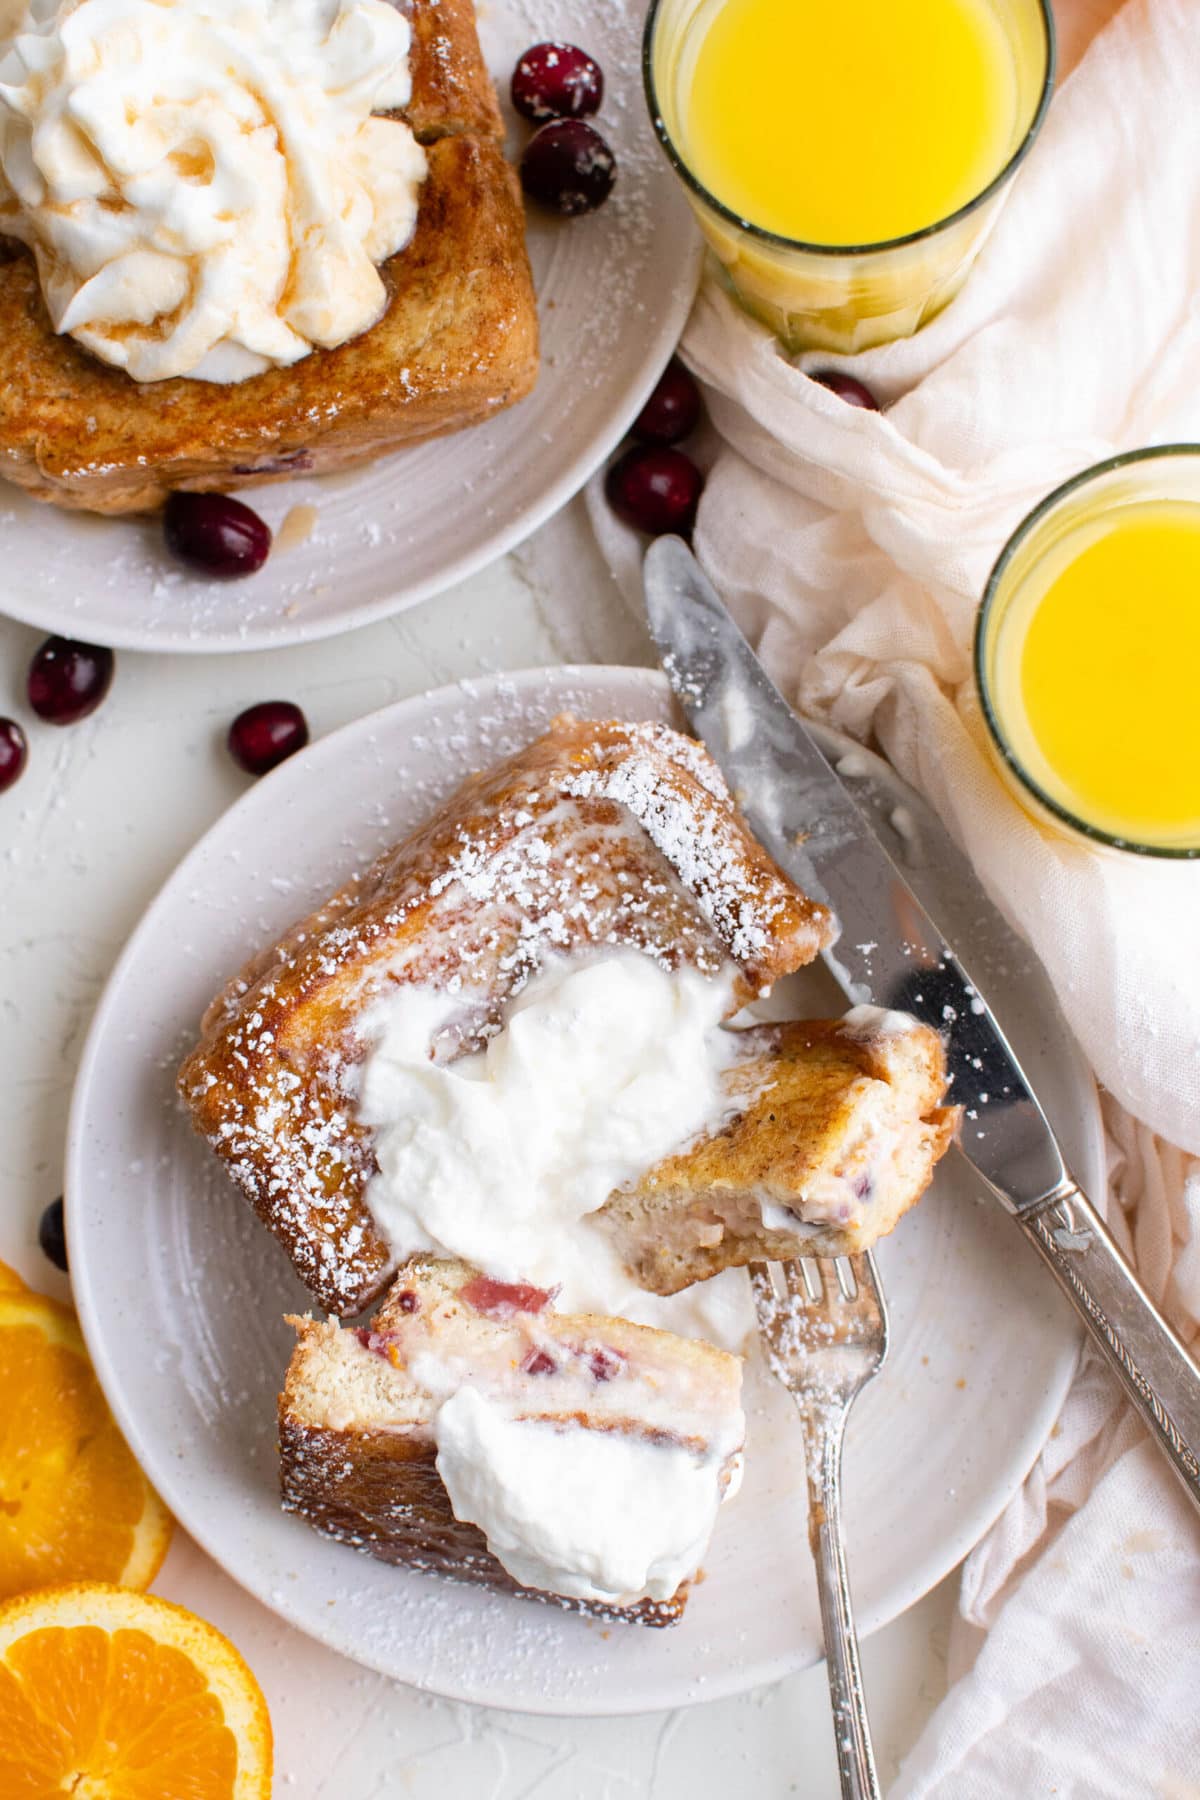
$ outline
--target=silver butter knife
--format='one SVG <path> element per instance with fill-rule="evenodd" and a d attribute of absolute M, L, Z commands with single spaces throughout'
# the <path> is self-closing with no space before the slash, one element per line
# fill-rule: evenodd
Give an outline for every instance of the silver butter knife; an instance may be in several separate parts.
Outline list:
<path fill-rule="evenodd" d="M 840 937 L 823 957 L 849 1001 L 909 1012 L 941 1031 L 946 1042 L 953 1097 L 979 1122 L 960 1150 L 1046 1261 L 1196 1506 L 1200 1507 L 1200 1370 L 1159 1312 L 1114 1244 L 1098 1212 L 1068 1169 L 1044 1113 L 985 999 L 930 918 L 813 738 L 770 679 L 683 540 L 665 536 L 651 545 L 644 564 L 648 622 L 669 681 L 694 730 L 718 761 L 757 837 L 806 893 L 830 906 L 840 923 Z M 978 908 L 994 910 L 980 883 Z"/>

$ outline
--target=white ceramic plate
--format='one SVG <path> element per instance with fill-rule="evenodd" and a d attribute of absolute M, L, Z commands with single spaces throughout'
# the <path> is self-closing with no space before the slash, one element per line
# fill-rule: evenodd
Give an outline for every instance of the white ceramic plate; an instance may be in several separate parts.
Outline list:
<path fill-rule="evenodd" d="M 542 368 L 531 397 L 483 426 L 398 453 L 356 472 L 248 490 L 245 496 L 281 536 L 263 571 L 242 581 L 206 583 L 167 558 L 156 521 L 108 520 L 51 509 L 0 482 L 0 525 L 5 551 L 0 610 L 48 630 L 124 648 L 181 651 L 245 650 L 307 641 L 370 622 L 435 594 L 514 546 L 565 503 L 621 438 L 643 403 L 681 332 L 699 275 L 699 239 L 677 181 L 653 140 L 641 90 L 640 41 L 643 8 L 633 0 L 583 8 L 579 0 L 492 0 L 481 8 L 480 35 L 510 122 L 510 155 L 529 134 L 507 105 L 508 78 L 520 51 L 546 36 L 581 41 L 600 61 L 608 86 L 598 124 L 617 152 L 619 178 L 607 205 L 589 218 L 560 222 L 529 210 L 528 239 L 541 319 Z"/>
<path fill-rule="evenodd" d="M 82 1062 L 69 1128 L 68 1209 L 74 1293 L 100 1377 L 131 1445 L 178 1519 L 235 1578 L 291 1622 L 339 1651 L 421 1688 L 502 1707 L 576 1714 L 634 1712 L 716 1697 L 777 1678 L 819 1657 L 819 1614 L 806 1540 L 800 1434 L 786 1398 L 752 1370 L 746 1481 L 723 1514 L 683 1625 L 671 1631 L 608 1627 L 535 1604 L 388 1567 L 325 1540 L 277 1509 L 274 1401 L 292 1341 L 281 1315 L 309 1304 L 278 1250 L 174 1103 L 173 1075 L 207 1001 L 226 976 L 377 851 L 413 827 L 466 773 L 534 737 L 557 710 L 634 717 L 669 717 L 666 682 L 648 671 L 580 667 L 486 679 L 401 703 L 329 736 L 248 791 L 185 860 L 135 931 L 102 1000 Z M 894 1323 L 891 1360 L 853 1413 L 846 1454 L 847 1530 L 860 1625 L 866 1632 L 897 1615 L 954 1566 L 995 1517 L 1036 1456 L 1058 1411 L 1076 1361 L 1077 1339 L 1069 1313 L 1008 1220 L 951 1156 L 929 1194 L 880 1253 Z M 855 753 L 856 787 L 885 821 L 901 799 L 912 874 L 991 990 L 1088 1190 L 1101 1190 L 1102 1150 L 1093 1090 L 1041 976 L 1006 935 L 983 936 L 916 801 L 874 762 Z M 805 1010 L 842 1010 L 824 972 L 804 974 Z"/>

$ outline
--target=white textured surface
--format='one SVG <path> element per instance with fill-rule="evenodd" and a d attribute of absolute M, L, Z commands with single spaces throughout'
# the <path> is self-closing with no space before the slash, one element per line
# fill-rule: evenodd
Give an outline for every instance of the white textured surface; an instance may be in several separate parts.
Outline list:
<path fill-rule="evenodd" d="M 501 564 L 422 612 L 318 648 L 237 659 L 121 657 L 110 701 L 90 722 L 63 732 L 31 723 L 22 695 L 25 664 L 40 634 L 0 620 L 0 711 L 22 716 L 31 736 L 31 764 L 19 786 L 0 800 L 0 903 L 3 1000 L 0 1004 L 0 1132 L 7 1151 L 0 1200 L 0 1255 L 38 1285 L 65 1295 L 67 1286 L 38 1253 L 35 1230 L 41 1208 L 59 1189 L 67 1102 L 83 1036 L 107 971 L 146 903 L 186 848 L 247 785 L 220 746 L 224 725 L 239 707 L 265 695 L 292 695 L 304 703 L 316 734 L 409 692 L 484 668 L 556 660 L 557 651 L 512 564 Z M 401 1794 L 424 1800 L 468 1792 L 482 1800 L 576 1800 L 789 1794 L 829 1800 L 838 1792 L 823 1670 L 818 1668 L 752 1695 L 702 1708 L 610 1722 L 538 1719 L 435 1701 L 344 1661 L 288 1627 L 246 1595 L 180 1533 L 156 1588 L 212 1618 L 239 1643 L 267 1690 L 277 1737 L 278 1793 L 304 1800 L 379 1800 Z M 882 1767 L 889 1771 L 912 1741 L 944 1685 L 944 1644 L 955 1584 L 951 1580 L 864 1645 L 864 1661 Z M 805 1555 L 800 1540 L 786 1554 Z"/>

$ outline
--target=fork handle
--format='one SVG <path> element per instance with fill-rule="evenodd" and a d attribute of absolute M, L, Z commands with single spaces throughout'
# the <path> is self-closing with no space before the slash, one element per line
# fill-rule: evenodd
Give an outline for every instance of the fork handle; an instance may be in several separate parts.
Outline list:
<path fill-rule="evenodd" d="M 1182 1342 L 1169 1327 L 1113 1241 L 1095 1208 L 1073 1180 L 1069 1180 L 1043 1203 L 1016 1215 L 1076 1310 L 1193 1503 L 1200 1506 L 1200 1371 Z"/>
<path fill-rule="evenodd" d="M 819 1407 L 805 1412 L 809 1499 L 809 1537 L 817 1575 L 842 1800 L 879 1800 L 880 1791 L 876 1773 L 863 1687 L 840 1517 L 840 1478 L 844 1412 L 835 1419 L 822 1417 Z"/>

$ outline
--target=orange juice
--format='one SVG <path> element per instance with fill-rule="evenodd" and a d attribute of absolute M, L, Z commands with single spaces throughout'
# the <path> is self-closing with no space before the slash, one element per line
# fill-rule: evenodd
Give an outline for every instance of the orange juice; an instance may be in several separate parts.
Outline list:
<path fill-rule="evenodd" d="M 1003 169 L 1024 126 L 1015 50 L 992 0 L 811 0 L 724 0 L 696 23 L 683 107 L 681 147 L 693 171 L 713 196 L 751 224 L 806 243 L 834 246 L 878 244 L 938 224 L 979 195 Z"/>
<path fill-rule="evenodd" d="M 688 196 L 728 288 L 792 350 L 818 346 L 848 353 L 913 333 L 957 293 L 994 220 L 1007 185 L 1043 118 L 1053 80 L 1054 32 L 1049 0 L 651 0 L 646 32 L 646 87 L 654 128 L 684 181 Z"/>
<path fill-rule="evenodd" d="M 1046 799 L 1083 824 L 1134 846 L 1179 850 L 1200 846 L 1200 732 L 1196 727 L 1200 684 L 1200 502 L 1150 497 L 1080 517 L 1020 578 L 1001 608 L 985 658 L 985 682 L 996 725 L 1017 765 Z"/>

